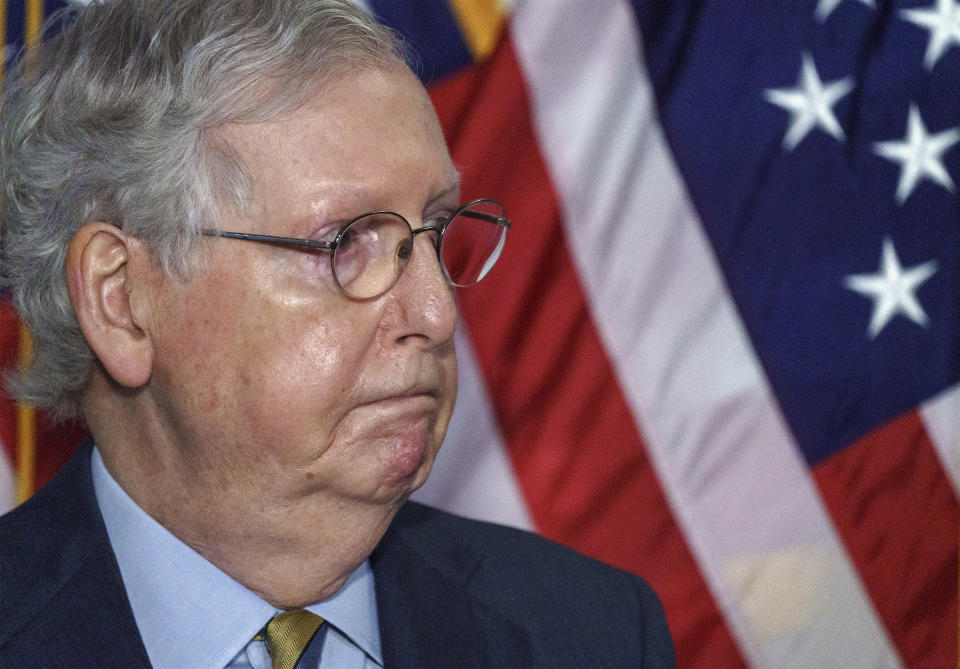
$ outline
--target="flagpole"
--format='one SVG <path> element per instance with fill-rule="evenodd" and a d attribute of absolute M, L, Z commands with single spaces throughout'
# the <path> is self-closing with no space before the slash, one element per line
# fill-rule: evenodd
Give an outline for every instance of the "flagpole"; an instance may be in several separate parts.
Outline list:
<path fill-rule="evenodd" d="M 34 408 L 26 404 L 18 403 L 16 413 L 17 435 L 17 504 L 22 503 L 33 493 L 36 467 L 36 432 L 35 428 L 36 418 Z M 32 340 L 25 326 L 21 325 L 18 344 L 18 364 L 22 367 L 29 362 L 32 356 Z"/>
<path fill-rule="evenodd" d="M 36 468 L 36 415 L 34 407 L 18 402 L 16 413 L 17 435 L 17 504 L 24 501 L 34 492 Z M 36 44 L 42 27 L 43 11 L 43 0 L 27 0 L 24 19 L 25 31 L 25 43 L 28 50 Z M 33 344 L 29 331 L 21 323 L 18 344 L 18 363 L 22 368 L 30 362 L 33 356 Z"/>

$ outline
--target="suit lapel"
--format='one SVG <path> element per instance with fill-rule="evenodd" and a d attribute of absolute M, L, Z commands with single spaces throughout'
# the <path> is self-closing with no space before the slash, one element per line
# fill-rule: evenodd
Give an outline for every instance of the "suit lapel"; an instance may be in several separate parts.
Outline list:
<path fill-rule="evenodd" d="M 146 667 L 149 662 L 138 631 L 95 498 L 90 468 L 91 443 L 85 443 L 48 486 L 5 518 L 1 530 L 3 560 L 0 596 L 5 611 L 0 627 L 0 663 L 4 666 L 107 666 Z"/>
<path fill-rule="evenodd" d="M 463 586 L 416 558 L 415 554 L 398 540 L 372 562 L 374 569 L 382 648 L 385 666 L 472 666 L 479 655 L 481 645 L 471 613 L 471 602 L 463 595 Z"/>
<path fill-rule="evenodd" d="M 384 665 L 388 667 L 453 667 L 525 666 L 531 663 L 527 639 L 522 630 L 505 616 L 486 605 L 470 591 L 473 577 L 482 571 L 482 561 L 475 552 L 452 544 L 453 537 L 434 530 L 428 509 L 410 504 L 402 510 L 371 558 L 375 579 Z"/>

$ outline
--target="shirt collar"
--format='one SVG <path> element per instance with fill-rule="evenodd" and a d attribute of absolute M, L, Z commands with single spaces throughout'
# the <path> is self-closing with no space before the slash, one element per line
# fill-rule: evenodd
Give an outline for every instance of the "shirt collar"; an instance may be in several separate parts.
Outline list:
<path fill-rule="evenodd" d="M 322 617 L 382 666 L 383 662 L 381 650 L 373 571 L 367 559 L 350 576 L 345 584 L 331 597 L 326 600 L 306 607 L 310 611 Z"/>
<path fill-rule="evenodd" d="M 278 610 L 226 574 L 172 534 L 140 508 L 126 493 L 106 470 L 98 450 L 94 448 L 91 461 L 95 492 L 128 597 L 149 658 L 154 666 L 225 667 Z M 373 573 L 366 560 L 333 597 L 305 608 L 321 616 L 382 665 Z"/>

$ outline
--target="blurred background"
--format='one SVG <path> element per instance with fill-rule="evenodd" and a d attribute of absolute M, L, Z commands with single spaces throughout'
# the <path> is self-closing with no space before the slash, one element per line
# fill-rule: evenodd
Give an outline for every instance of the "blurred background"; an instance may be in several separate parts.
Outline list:
<path fill-rule="evenodd" d="M 958 0 L 514 0 L 367 0 L 366 6 L 407 40 L 419 75 L 428 86 L 463 181 L 464 200 L 489 196 L 503 201 L 513 224 L 502 259 L 485 282 L 460 292 L 460 392 L 454 420 L 433 475 L 418 498 L 466 515 L 530 529 L 648 579 L 664 602 L 681 667 L 958 667 L 958 566 L 960 465 L 960 20 Z M 51 426 L 41 414 L 3 398 L 0 402 L 0 509 L 10 508 L 48 480 L 83 436 L 83 425 Z M 8 58 L 37 38 L 41 18 L 64 2 L 2 1 Z M 5 366 L 29 356 L 29 343 L 6 302 L 0 304 L 0 355 Z"/>

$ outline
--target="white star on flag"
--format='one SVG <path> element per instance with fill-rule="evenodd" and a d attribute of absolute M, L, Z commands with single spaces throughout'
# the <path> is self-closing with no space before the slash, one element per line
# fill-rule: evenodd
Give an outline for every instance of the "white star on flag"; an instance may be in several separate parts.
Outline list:
<path fill-rule="evenodd" d="M 853 80 L 849 77 L 824 84 L 820 78 L 813 60 L 809 53 L 805 52 L 802 56 L 801 68 L 796 88 L 766 89 L 763 94 L 766 100 L 789 111 L 792 116 L 790 125 L 784 137 L 783 146 L 789 151 L 793 150 L 814 127 L 819 127 L 839 141 L 845 140 L 845 135 L 831 108 L 854 87 Z"/>
<path fill-rule="evenodd" d="M 818 4 L 815 11 L 815 15 L 818 21 L 824 22 L 842 1 L 843 0 L 819 0 Z M 861 3 L 872 8 L 874 7 L 874 0 L 860 0 Z"/>
<path fill-rule="evenodd" d="M 960 6 L 953 0 L 936 0 L 935 6 L 930 9 L 923 9 L 901 10 L 900 14 L 903 19 L 928 30 L 930 34 L 924 61 L 928 71 L 933 69 L 934 65 L 950 46 L 960 44 Z"/>
<path fill-rule="evenodd" d="M 868 330 L 870 338 L 874 339 L 897 314 L 901 314 L 925 328 L 930 320 L 916 296 L 916 290 L 938 270 L 936 261 L 931 261 L 906 269 L 901 264 L 892 241 L 888 237 L 883 240 L 882 255 L 879 270 L 874 274 L 859 274 L 846 276 L 844 283 L 845 287 L 870 298 L 874 301 L 872 317 Z"/>
<path fill-rule="evenodd" d="M 942 161 L 942 154 L 960 140 L 960 130 L 952 128 L 933 135 L 929 134 L 915 104 L 911 104 L 908 112 L 907 133 L 903 141 L 874 142 L 874 152 L 892 161 L 901 163 L 901 172 L 896 193 L 897 202 L 902 205 L 922 178 L 927 178 L 954 192 L 954 184 Z"/>

